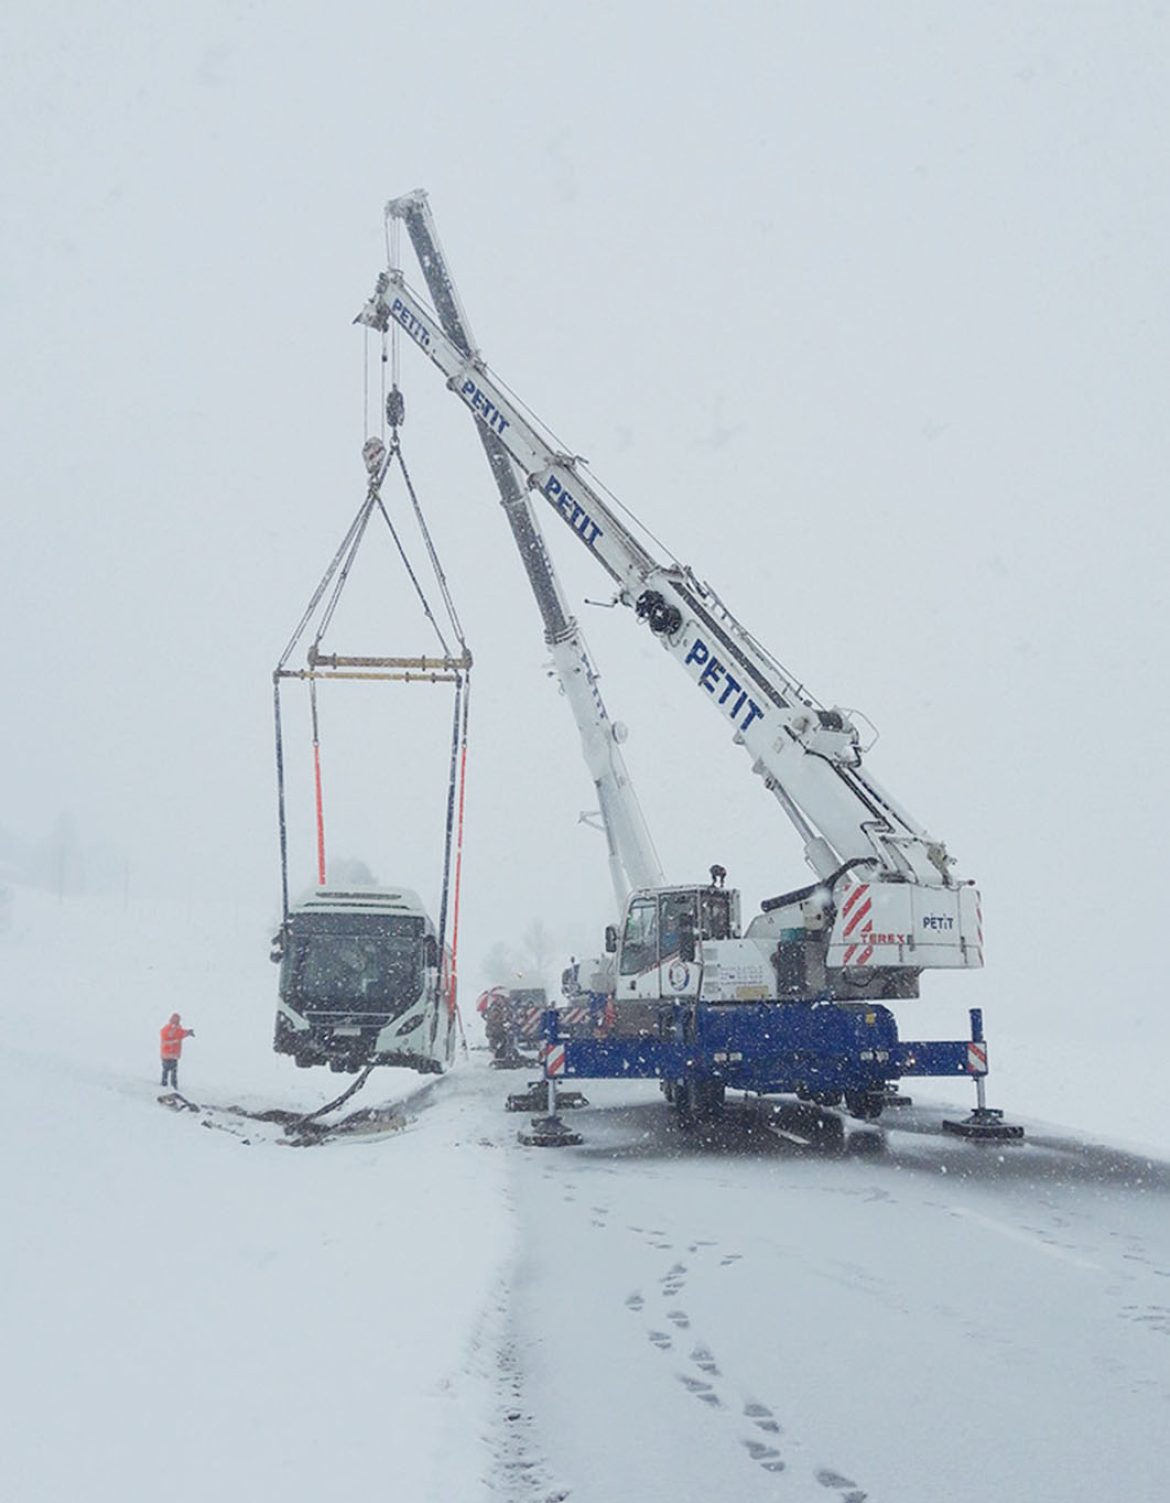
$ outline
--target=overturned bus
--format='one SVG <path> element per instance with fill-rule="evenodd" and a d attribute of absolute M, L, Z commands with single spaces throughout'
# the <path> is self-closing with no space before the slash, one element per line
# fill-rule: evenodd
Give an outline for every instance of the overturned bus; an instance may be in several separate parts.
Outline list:
<path fill-rule="evenodd" d="M 355 1072 L 370 1063 L 406 1066 L 424 1073 L 441 1073 L 453 1059 L 456 1021 L 434 925 L 415 892 L 405 888 L 351 886 L 346 888 L 317 887 L 293 906 L 273 942 L 272 957 L 280 966 L 274 1049 L 292 1056 L 299 1067 L 326 1065 L 338 1072 Z"/>

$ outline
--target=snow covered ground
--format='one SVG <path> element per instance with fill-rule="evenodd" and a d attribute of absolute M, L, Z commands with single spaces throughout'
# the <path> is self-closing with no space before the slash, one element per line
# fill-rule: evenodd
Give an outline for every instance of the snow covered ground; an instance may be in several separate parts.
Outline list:
<path fill-rule="evenodd" d="M 1163 1436 L 1170 1399 L 1170 1119 L 1151 1091 L 1132 1099 L 1133 1060 L 1078 1068 L 1075 1049 L 1006 1038 L 997 1018 L 993 1102 L 1030 1115 L 1027 1145 L 993 1150 L 939 1138 L 942 1088 L 927 1084 L 880 1128 L 852 1128 L 844 1157 L 817 1158 L 775 1138 L 749 1139 L 733 1124 L 705 1144 L 682 1134 L 649 1084 L 590 1083 L 581 1147 L 545 1153 L 520 1148 L 501 1096 L 525 1077 L 495 1075 L 475 1048 L 451 1076 L 430 1084 L 404 1072 L 375 1074 L 359 1101 L 403 1100 L 407 1128 L 387 1136 L 290 1150 L 278 1128 L 227 1116 L 176 1116 L 157 1106 L 156 1030 L 175 1007 L 197 1031 L 181 1062 L 181 1088 L 202 1104 L 315 1107 L 337 1093 L 339 1077 L 296 1070 L 269 1050 L 274 984 L 263 927 L 231 907 L 57 900 L 19 889 L 8 933 L 0 936 L 3 1236 L 0 1245 L 0 1494 L 27 1503 L 51 1500 L 378 1497 L 422 1503 L 781 1500 L 1154 1502 L 1170 1490 Z"/>

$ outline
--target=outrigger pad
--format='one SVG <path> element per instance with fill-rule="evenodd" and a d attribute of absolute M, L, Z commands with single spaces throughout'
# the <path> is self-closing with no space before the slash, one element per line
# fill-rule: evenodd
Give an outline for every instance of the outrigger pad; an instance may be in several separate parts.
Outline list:
<path fill-rule="evenodd" d="M 544 1081 L 532 1082 L 526 1092 L 510 1094 L 506 1099 L 505 1106 L 506 1111 L 534 1113 L 539 1112 L 547 1103 L 547 1087 Z M 582 1108 L 588 1105 L 587 1099 L 582 1092 L 574 1090 L 557 1090 L 557 1107 L 568 1109 Z"/>
<path fill-rule="evenodd" d="M 1017 1125 L 1004 1123 L 1002 1110 L 989 1108 L 977 1108 L 965 1119 L 958 1121 L 943 1119 L 942 1131 L 976 1141 L 1022 1141 L 1025 1135 L 1023 1127 Z"/>
<path fill-rule="evenodd" d="M 568 1130 L 558 1116 L 533 1117 L 530 1131 L 518 1133 L 519 1141 L 527 1146 L 542 1147 L 575 1146 L 583 1141 L 581 1134 Z"/>

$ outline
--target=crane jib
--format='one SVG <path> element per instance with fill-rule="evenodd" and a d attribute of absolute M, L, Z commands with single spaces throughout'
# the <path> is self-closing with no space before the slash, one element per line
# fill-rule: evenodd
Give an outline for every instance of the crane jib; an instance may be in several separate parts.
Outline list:
<path fill-rule="evenodd" d="M 746 730 L 755 719 L 763 719 L 764 712 L 738 681 L 701 638 L 695 636 L 684 659 L 684 667 L 694 665 L 698 672 L 698 684 L 714 697 L 718 692 L 718 703 L 741 733 Z"/>
<path fill-rule="evenodd" d="M 604 530 L 562 480 L 551 472 L 540 487 L 542 493 L 587 546 L 594 549 Z M 482 386 L 473 376 L 464 374 L 461 381 L 456 378 L 449 383 L 484 426 L 501 438 L 512 425 L 512 419 L 505 415 L 489 388 Z M 401 295 L 395 295 L 389 305 L 389 315 L 424 352 L 443 365 L 438 353 L 443 340 Z"/>
<path fill-rule="evenodd" d="M 408 308 L 401 298 L 396 296 L 390 306 L 390 315 L 425 352 L 430 353 L 432 348 L 431 333 L 424 323 Z"/>
<path fill-rule="evenodd" d="M 460 394 L 472 410 L 488 427 L 499 435 L 503 434 L 510 424 L 499 409 L 473 379 L 466 377 L 460 389 Z"/>
<path fill-rule="evenodd" d="M 561 513 L 564 518 L 585 543 L 592 548 L 602 533 L 601 525 L 596 523 L 585 509 L 555 475 L 549 474 L 541 492 Z"/>

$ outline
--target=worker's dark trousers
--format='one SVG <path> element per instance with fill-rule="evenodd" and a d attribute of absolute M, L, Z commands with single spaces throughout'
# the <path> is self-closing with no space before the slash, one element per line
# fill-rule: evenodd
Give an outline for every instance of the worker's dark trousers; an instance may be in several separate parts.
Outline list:
<path fill-rule="evenodd" d="M 177 1089 L 177 1073 L 178 1059 L 162 1059 L 162 1077 L 161 1084 L 165 1087 L 168 1083 Z"/>

